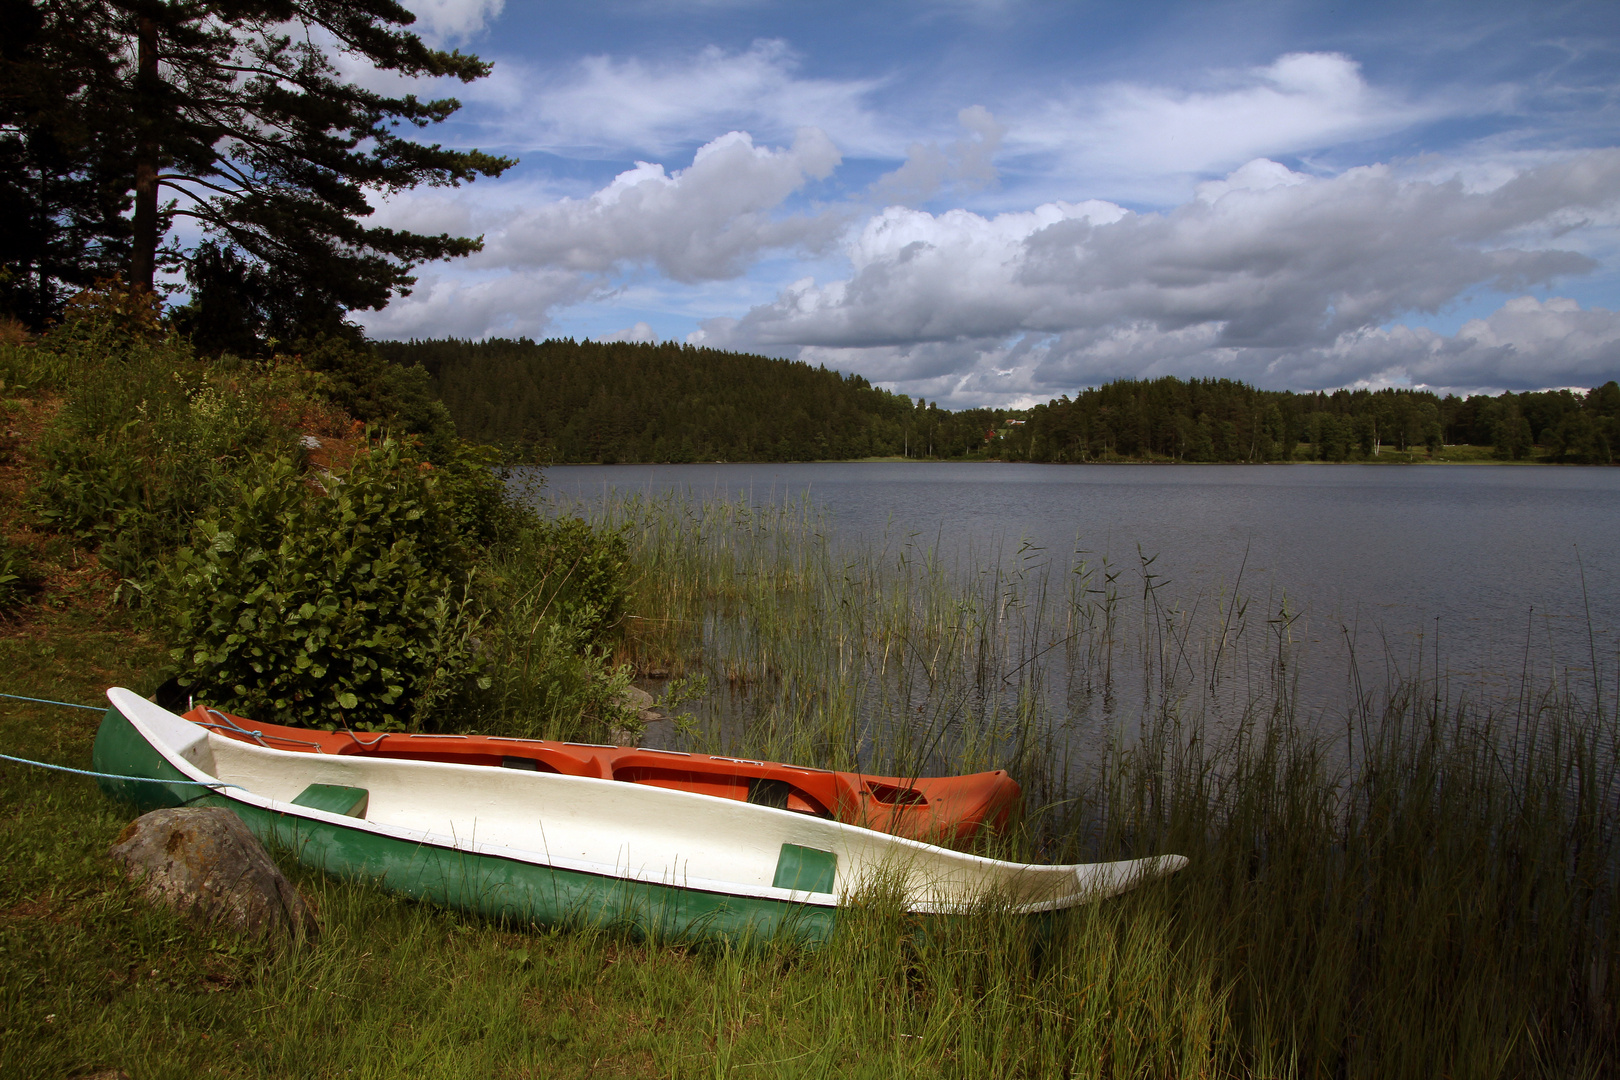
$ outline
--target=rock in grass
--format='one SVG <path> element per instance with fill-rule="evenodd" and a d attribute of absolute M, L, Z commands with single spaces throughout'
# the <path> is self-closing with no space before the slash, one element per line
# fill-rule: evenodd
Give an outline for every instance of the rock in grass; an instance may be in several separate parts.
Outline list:
<path fill-rule="evenodd" d="M 142 816 L 125 828 L 109 852 L 142 887 L 148 898 L 168 905 L 193 919 L 262 938 L 313 939 L 320 929 L 311 908 L 270 859 L 264 848 L 235 814 L 221 807 L 160 809 Z"/>
<path fill-rule="evenodd" d="M 666 715 L 654 707 L 655 700 L 651 694 L 635 686 L 628 686 L 616 696 L 615 703 L 623 709 L 636 712 L 636 720 L 615 725 L 610 729 L 610 736 L 617 746 L 634 746 L 645 730 L 647 724 L 667 719 Z"/>
<path fill-rule="evenodd" d="M 616 703 L 623 707 L 635 710 L 639 712 L 652 709 L 655 703 L 653 696 L 648 692 L 638 687 L 628 686 L 617 695 Z"/>

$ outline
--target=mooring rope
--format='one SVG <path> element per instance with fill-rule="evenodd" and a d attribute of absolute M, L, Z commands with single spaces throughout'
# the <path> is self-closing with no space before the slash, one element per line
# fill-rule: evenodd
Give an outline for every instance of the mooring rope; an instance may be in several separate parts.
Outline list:
<path fill-rule="evenodd" d="M 0 759 L 50 770 L 89 777 L 131 781 L 214 788 L 236 788 L 244 790 L 241 786 L 220 781 L 167 780 L 149 777 L 138 777 L 84 770 L 0 753 Z M 0 698 L 89 710 L 98 712 L 103 711 L 100 707 L 90 706 L 4 693 L 0 693 Z"/>
<path fill-rule="evenodd" d="M 251 738 L 263 747 L 272 749 L 265 740 L 269 739 L 292 744 L 312 747 L 319 753 L 325 753 L 323 744 L 306 740 L 300 740 L 282 736 L 268 735 L 261 731 L 244 728 L 234 722 L 230 715 L 213 708 L 204 706 L 206 713 L 218 717 L 223 723 L 212 723 L 204 721 L 191 721 L 203 727 L 218 730 L 233 731 Z"/>
<path fill-rule="evenodd" d="M 211 788 L 234 788 L 246 790 L 239 785 L 218 781 L 169 780 L 150 777 L 130 776 L 85 770 L 8 755 L 0 753 L 0 759 L 66 773 L 84 776 L 129 781 L 191 786 L 201 786 Z"/>
<path fill-rule="evenodd" d="M 0 693 L 0 698 L 54 705 L 100 712 L 104 711 L 104 707 L 98 706 L 88 706 L 51 700 L 4 693 Z"/>

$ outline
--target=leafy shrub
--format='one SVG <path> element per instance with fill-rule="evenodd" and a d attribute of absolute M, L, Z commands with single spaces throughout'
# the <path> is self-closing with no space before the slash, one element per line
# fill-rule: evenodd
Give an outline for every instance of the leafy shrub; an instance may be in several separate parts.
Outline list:
<path fill-rule="evenodd" d="M 522 567 L 519 577 L 535 594 L 541 610 L 578 629 L 588 641 L 597 642 L 621 620 L 627 593 L 629 561 L 628 544 L 622 531 L 596 529 L 580 518 L 560 518 L 533 522 L 513 547 L 514 561 Z"/>
<path fill-rule="evenodd" d="M 485 642 L 493 684 L 480 725 L 484 731 L 518 736 L 600 741 L 633 719 L 618 698 L 630 682 L 632 668 L 614 664 L 605 637 L 622 612 L 626 589 L 627 547 L 622 533 L 594 530 L 583 521 L 567 519 L 534 523 L 492 557 L 485 587 L 491 617 Z"/>
<path fill-rule="evenodd" d="M 543 523 L 532 509 L 513 499 L 506 486 L 504 470 L 498 468 L 502 453 L 494 448 L 455 439 L 448 449 L 435 459 L 439 483 L 455 528 L 469 542 L 486 549 L 516 542 Z"/>
<path fill-rule="evenodd" d="M 475 637 L 480 622 L 469 591 L 471 550 L 456 527 L 453 505 L 437 473 L 391 439 L 356 456 L 347 470 L 329 477 L 325 491 L 305 483 L 289 458 L 276 459 L 232 507 L 212 513 L 196 526 L 196 544 L 179 549 L 169 576 L 167 606 L 181 685 L 221 706 L 283 722 L 411 729 L 445 726 L 481 684 Z"/>
<path fill-rule="evenodd" d="M 56 381 L 51 376 L 47 353 L 28 343 L 0 341 L 0 392 L 9 393 L 25 392 Z"/>
<path fill-rule="evenodd" d="M 452 457 L 457 443 L 455 425 L 446 406 L 434 396 L 430 376 L 420 365 L 405 366 L 391 363 L 374 351 L 356 344 L 343 336 L 323 334 L 297 342 L 293 347 L 306 367 L 323 375 L 322 395 L 363 423 L 388 427 L 393 433 L 418 436 L 429 459 L 440 464 Z"/>
<path fill-rule="evenodd" d="M 623 706 L 619 696 L 629 684 L 632 668 L 614 663 L 608 638 L 622 616 L 627 590 L 628 546 L 622 531 L 596 529 L 577 519 L 546 520 L 507 501 L 503 504 L 500 539 L 490 553 L 481 585 L 483 604 L 489 614 L 482 640 L 492 687 L 484 696 L 477 723 L 482 731 L 519 736 L 602 741 L 617 727 L 634 726 L 635 713 Z"/>
<path fill-rule="evenodd" d="M 373 727 L 447 727 L 474 716 L 484 729 L 598 737 L 624 718 L 615 700 L 629 673 L 612 666 L 603 637 L 619 618 L 624 604 L 625 544 L 620 536 L 596 534 L 582 522 L 548 523 L 510 499 L 493 451 L 456 440 L 420 369 L 403 369 L 337 341 L 311 361 L 326 374 L 289 364 L 197 358 L 188 343 L 166 331 L 152 304 L 114 288 L 82 296 L 48 338 L 0 357 L 30 385 L 59 390 L 67 398 L 42 441 L 32 506 L 44 523 L 91 546 L 125 580 L 124 595 L 158 600 L 155 614 L 173 644 L 181 685 L 218 705 L 285 722 Z M 363 450 L 321 488 L 299 473 L 299 432 L 333 433 L 331 401 L 342 399 L 412 435 Z"/>

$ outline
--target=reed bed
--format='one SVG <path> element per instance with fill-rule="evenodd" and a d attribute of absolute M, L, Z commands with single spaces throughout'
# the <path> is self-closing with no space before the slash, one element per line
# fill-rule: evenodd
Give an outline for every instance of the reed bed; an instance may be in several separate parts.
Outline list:
<path fill-rule="evenodd" d="M 938 549 L 904 536 L 863 548 L 838 544 L 831 522 L 806 499 L 759 507 L 744 500 L 617 497 L 558 508 L 625 534 L 637 572 L 620 652 L 644 671 L 668 672 L 683 695 L 707 684 L 677 726 L 688 747 L 908 776 L 1005 767 L 1026 786 L 1027 815 L 985 846 L 999 854 L 1058 862 L 1182 853 L 1192 865 L 1169 882 L 1037 925 L 988 913 L 948 932 L 917 933 L 879 903 L 813 964 L 834 977 L 822 1023 L 893 1026 L 895 1045 L 918 1043 L 946 1075 L 1599 1076 L 1620 1071 L 1616 982 L 1620 974 L 1620 759 L 1613 666 L 1593 652 L 1589 686 L 1527 669 L 1516 703 L 1473 699 L 1433 668 L 1364 681 L 1352 651 L 1340 707 L 1302 706 L 1300 668 L 1310 663 L 1285 600 L 1249 603 L 1234 589 L 1190 603 L 1168 601 L 1152 556 L 1125 567 L 1018 546 L 946 563 Z"/>

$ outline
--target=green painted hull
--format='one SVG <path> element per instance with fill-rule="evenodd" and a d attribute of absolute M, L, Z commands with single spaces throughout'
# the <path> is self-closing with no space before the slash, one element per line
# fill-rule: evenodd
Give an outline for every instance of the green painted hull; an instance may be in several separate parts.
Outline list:
<path fill-rule="evenodd" d="M 175 782 L 190 779 L 163 756 L 116 708 L 109 708 L 98 731 L 93 754 L 95 770 L 151 780 L 99 780 L 106 794 L 143 812 L 175 806 L 224 806 L 234 811 L 263 843 L 292 853 L 305 865 L 352 880 L 368 882 L 407 896 L 498 919 L 556 925 L 629 927 L 656 938 L 719 939 L 738 943 L 780 939 L 815 944 L 832 934 L 836 909 L 749 896 L 738 896 L 622 879 L 402 839 L 365 828 L 271 810 L 233 797 L 228 789 L 217 791 Z"/>

